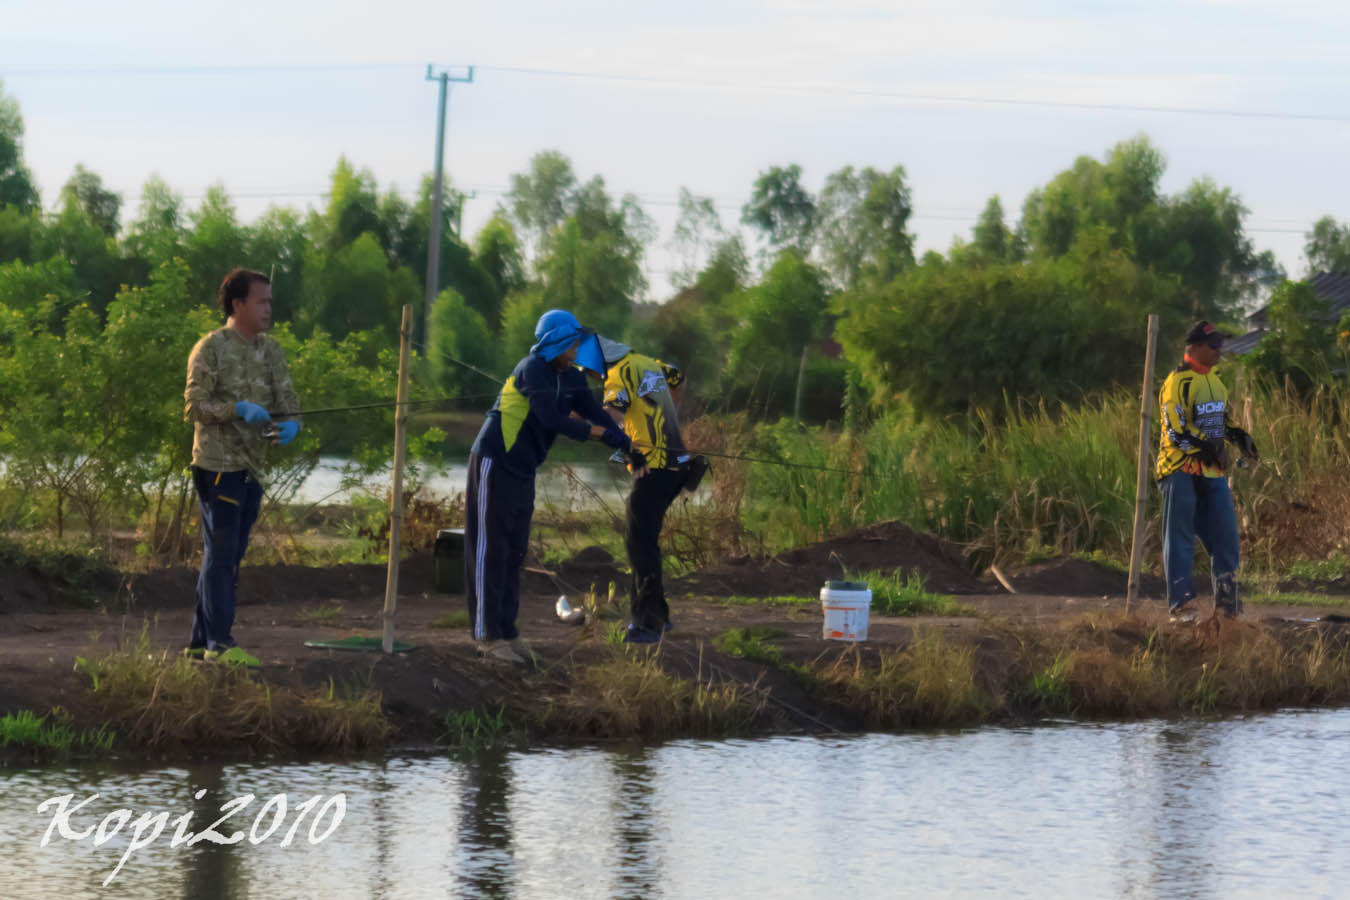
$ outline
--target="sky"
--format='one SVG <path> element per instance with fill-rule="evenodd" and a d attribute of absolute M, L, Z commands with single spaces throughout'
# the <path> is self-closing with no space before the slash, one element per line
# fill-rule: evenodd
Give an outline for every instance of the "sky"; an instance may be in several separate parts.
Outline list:
<path fill-rule="evenodd" d="M 144 180 L 157 173 L 193 207 L 210 184 L 225 184 L 246 222 L 273 204 L 302 208 L 323 203 L 323 192 L 340 155 L 371 171 L 381 187 L 410 192 L 433 167 L 437 87 L 426 79 L 427 66 L 474 80 L 451 88 L 445 168 L 455 186 L 470 192 L 462 229 L 469 238 L 495 210 L 512 173 L 525 171 L 533 154 L 551 148 L 568 155 L 582 181 L 599 174 L 613 194 L 633 193 L 660 229 L 646 256 L 650 300 L 670 297 L 669 273 L 681 263 L 669 247 L 679 189 L 714 198 L 725 227 L 734 228 L 757 173 L 773 165 L 799 164 L 811 190 L 844 165 L 905 168 L 912 189 L 918 250 L 947 250 L 954 237 L 966 237 L 990 195 L 999 195 L 1012 223 L 1026 195 L 1085 154 L 1101 159 L 1117 141 L 1146 133 L 1169 161 L 1162 188 L 1169 194 L 1204 176 L 1235 190 L 1250 211 L 1247 228 L 1258 249 L 1271 249 L 1292 276 L 1304 275 L 1303 234 L 1323 214 L 1350 221 L 1350 7 L 1337 0 L 1156 0 L 1056 2 L 793 0 L 498 2 L 293 2 L 0 0 L 0 84 L 19 103 L 26 127 L 24 154 L 49 207 L 78 163 L 123 195 L 123 223 L 133 218 Z"/>

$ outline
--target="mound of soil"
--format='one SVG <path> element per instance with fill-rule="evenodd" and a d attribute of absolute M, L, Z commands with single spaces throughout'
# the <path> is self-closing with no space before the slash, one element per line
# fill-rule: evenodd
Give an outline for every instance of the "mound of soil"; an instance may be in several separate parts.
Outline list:
<path fill-rule="evenodd" d="M 180 567 L 144 573 L 108 573 L 75 594 L 74 589 L 24 567 L 0 563 L 0 614 L 52 611 L 68 608 L 71 603 L 97 604 L 134 610 L 191 609 L 194 605 L 198 570 Z M 316 603 L 333 600 L 383 599 L 387 570 L 383 564 L 312 567 L 289 565 L 249 566 L 246 561 L 240 571 L 238 605 L 259 604 Z M 399 586 L 400 594 L 435 592 L 433 556 L 419 553 L 401 562 Z"/>
<path fill-rule="evenodd" d="M 525 571 L 524 588 L 539 593 L 548 594 L 556 591 L 571 594 L 581 594 L 593 588 L 600 594 L 606 594 L 610 583 L 615 583 L 617 594 L 621 596 L 627 592 L 629 577 L 619 561 L 603 548 L 598 546 L 590 546 L 581 550 L 556 568 L 551 574 L 546 574 L 546 570 L 528 564 Z"/>
<path fill-rule="evenodd" d="M 854 573 L 868 570 L 916 572 L 924 577 L 928 591 L 952 594 L 996 593 L 999 589 L 983 583 L 970 573 L 957 547 L 926 534 L 916 532 L 897 521 L 875 524 L 836 538 L 787 551 L 767 561 L 745 557 L 728 560 L 675 581 L 672 586 L 676 591 L 704 595 L 734 595 L 755 596 L 808 595 L 816 594 L 827 580 L 843 578 L 846 570 Z"/>
<path fill-rule="evenodd" d="M 12 561 L 0 560 L 0 614 L 12 614 L 41 611 L 51 608 L 92 607 L 97 597 L 114 594 L 121 577 L 114 571 L 99 572 L 79 579 L 68 579 L 43 573 L 30 566 Z"/>
<path fill-rule="evenodd" d="M 1061 558 L 1033 566 L 1011 577 L 1012 584 L 1019 593 L 1079 597 L 1122 596 L 1127 592 L 1128 578 L 1126 573 L 1084 560 L 1072 558 Z M 1140 587 L 1141 593 L 1146 596 L 1162 596 L 1164 592 L 1163 579 L 1150 575 L 1143 575 Z"/>

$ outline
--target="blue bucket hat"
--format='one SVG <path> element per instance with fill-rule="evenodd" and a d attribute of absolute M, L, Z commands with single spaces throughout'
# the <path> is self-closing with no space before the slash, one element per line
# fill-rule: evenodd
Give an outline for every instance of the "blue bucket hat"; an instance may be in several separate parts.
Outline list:
<path fill-rule="evenodd" d="M 546 361 L 551 362 L 585 334 L 591 333 L 588 329 L 584 329 L 573 314 L 565 310 L 555 309 L 545 312 L 539 319 L 535 329 L 536 344 L 531 347 L 531 353 L 540 356 Z"/>

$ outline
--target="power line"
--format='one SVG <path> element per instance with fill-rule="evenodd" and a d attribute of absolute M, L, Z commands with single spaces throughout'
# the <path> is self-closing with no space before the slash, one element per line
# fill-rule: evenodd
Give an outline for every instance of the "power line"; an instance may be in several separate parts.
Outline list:
<path fill-rule="evenodd" d="M 846 86 L 720 81 L 620 73 L 474 64 L 480 71 L 530 76 L 653 85 L 710 90 L 866 98 L 945 105 L 1002 106 L 1074 110 L 1339 123 L 1350 122 L 1350 113 L 1310 113 L 1203 106 L 1091 102 L 1040 98 L 1021 98 L 968 94 L 944 94 Z M 297 74 L 320 72 L 397 70 L 421 64 L 394 62 L 367 63 L 169 66 L 165 67 L 105 67 L 12 69 L 0 71 L 1 78 L 123 77 L 178 77 L 256 74 Z"/>

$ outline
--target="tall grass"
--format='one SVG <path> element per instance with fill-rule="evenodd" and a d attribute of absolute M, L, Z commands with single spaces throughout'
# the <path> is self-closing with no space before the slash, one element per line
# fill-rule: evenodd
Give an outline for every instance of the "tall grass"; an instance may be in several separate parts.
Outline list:
<path fill-rule="evenodd" d="M 764 698 L 737 682 L 720 679 L 705 671 L 700 657 L 695 678 L 690 679 L 665 671 L 660 651 L 629 655 L 620 648 L 612 650 L 611 659 L 578 669 L 566 695 L 550 700 L 541 725 L 556 732 L 591 738 L 660 740 L 674 737 L 695 736 L 720 737 L 748 732 L 763 712 Z"/>
<path fill-rule="evenodd" d="M 76 668 L 88 678 L 93 711 L 123 741 L 134 747 L 204 746 L 262 750 L 349 750 L 382 745 L 392 730 L 382 712 L 380 693 L 372 689 L 337 685 L 331 681 L 324 687 L 292 688 L 267 684 L 243 667 L 196 662 L 162 651 L 152 651 L 146 627 L 139 636 L 118 650 L 96 657 L 77 657 Z"/>
<path fill-rule="evenodd" d="M 992 707 L 989 695 L 977 683 L 978 670 L 975 649 L 972 645 L 948 642 L 939 632 L 921 629 L 908 647 L 901 651 L 884 651 L 877 666 L 864 665 L 860 654 L 844 655 L 821 674 L 827 684 L 838 693 L 843 702 L 860 714 L 869 727 L 887 728 L 959 725 L 983 721 Z"/>
<path fill-rule="evenodd" d="M 895 519 L 963 545 L 974 565 L 1022 562 L 1029 554 L 1098 553 L 1103 560 L 1128 558 L 1134 507 L 1139 414 L 1137 394 L 1121 390 L 1075 406 L 1009 408 L 999 419 L 984 415 L 944 421 L 919 419 L 902 402 L 860 434 L 799 430 L 788 423 L 760 426 L 739 437 L 742 453 L 837 470 L 833 472 L 724 461 L 714 476 L 739 481 L 738 506 L 744 526 L 770 551 L 811 542 L 877 521 Z M 1319 560 L 1350 547 L 1350 393 L 1326 388 L 1306 398 L 1278 386 L 1258 385 L 1232 397 L 1238 419 L 1249 418 L 1263 460 L 1257 467 L 1236 470 L 1232 479 L 1242 533 L 1244 558 L 1249 569 L 1284 571 L 1299 560 Z M 1150 487 L 1146 558 L 1158 560 L 1160 494 Z M 1156 450 L 1157 411 L 1150 440 Z M 723 431 L 749 425 L 727 421 Z"/>

